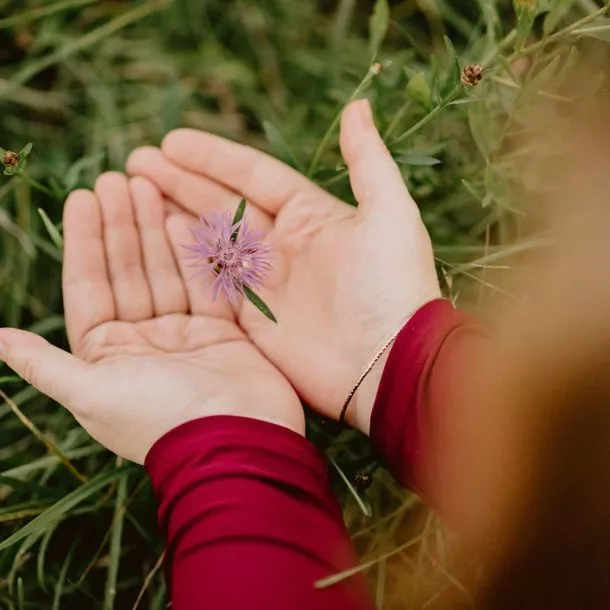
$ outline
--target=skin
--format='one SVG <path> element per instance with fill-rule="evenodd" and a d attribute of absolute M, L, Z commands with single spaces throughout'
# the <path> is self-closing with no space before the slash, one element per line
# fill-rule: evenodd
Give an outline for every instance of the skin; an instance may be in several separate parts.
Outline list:
<path fill-rule="evenodd" d="M 66 320 L 72 355 L 60 350 L 34 334 L 14 329 L 0 329 L 0 356 L 27 381 L 69 409 L 88 432 L 111 451 L 140 464 L 156 440 L 183 422 L 211 415 L 239 415 L 274 422 L 304 435 L 304 418 L 300 401 L 288 382 L 261 353 L 238 326 L 227 304 L 209 300 L 210 291 L 184 279 L 191 271 L 178 266 L 170 239 L 184 242 L 186 229 L 180 217 L 165 218 L 163 202 L 158 190 L 144 178 L 128 179 L 119 173 L 106 173 L 98 179 L 94 191 L 76 191 L 67 199 L 64 215 L 65 247 L 63 285 Z"/>
<path fill-rule="evenodd" d="M 117 173 L 103 174 L 92 192 L 83 190 L 72 193 L 65 205 L 63 289 L 67 328 L 72 354 L 60 350 L 36 335 L 16 329 L 0 329 L 0 357 L 27 381 L 69 409 L 94 438 L 119 455 L 142 464 L 154 441 L 185 421 L 212 415 L 242 415 L 276 423 L 304 435 L 304 417 L 299 398 L 329 417 L 336 418 L 355 380 L 386 339 L 420 306 L 440 295 L 429 237 L 400 174 L 375 127 L 368 102 L 359 100 L 348 107 L 342 118 L 341 146 L 359 208 L 355 209 L 338 200 L 284 164 L 256 150 L 203 132 L 181 129 L 168 134 L 161 149 L 137 148 L 128 161 L 129 178 Z M 189 280 L 179 245 L 191 243 L 187 227 L 197 216 L 215 210 L 235 209 L 241 196 L 248 198 L 250 224 L 266 229 L 275 253 L 273 275 L 260 293 L 280 321 L 275 326 L 246 301 L 235 310 L 222 300 L 212 301 L 210 286 Z M 346 420 L 366 433 L 383 362 L 378 363 L 349 407 Z"/>
<path fill-rule="evenodd" d="M 269 231 L 268 238 L 275 250 L 274 274 L 260 293 L 280 322 L 272 325 L 247 301 L 235 313 L 241 328 L 294 386 L 301 398 L 324 415 L 336 419 L 348 393 L 364 368 L 396 329 L 423 304 L 440 296 L 430 240 L 417 207 L 374 124 L 369 103 L 362 99 L 349 105 L 342 117 L 340 145 L 359 205 L 357 209 L 342 202 L 279 161 L 253 149 L 203 132 L 181 128 L 167 135 L 160 150 L 148 147 L 135 150 L 128 162 L 128 173 L 150 178 L 167 197 L 183 210 L 175 213 L 183 217 L 204 215 L 214 209 L 234 209 L 242 196 L 248 200 L 250 217 L 254 224 Z M 348 409 L 347 421 L 368 434 L 371 411 L 383 366 L 383 359 L 367 378 Z"/>

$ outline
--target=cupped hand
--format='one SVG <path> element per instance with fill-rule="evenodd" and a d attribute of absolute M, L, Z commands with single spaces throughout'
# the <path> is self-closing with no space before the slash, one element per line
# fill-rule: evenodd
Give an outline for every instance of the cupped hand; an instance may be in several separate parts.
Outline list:
<path fill-rule="evenodd" d="M 190 270 L 177 263 L 180 244 L 189 241 L 185 218 L 166 214 L 160 192 L 144 178 L 128 179 L 119 173 L 107 173 L 98 179 L 94 192 L 76 191 L 67 200 L 64 216 L 65 247 L 63 285 L 67 330 L 73 355 L 60 350 L 36 335 L 15 329 L 0 329 L 0 357 L 26 380 L 68 408 L 95 439 L 121 456 L 142 464 L 152 444 L 171 429 L 187 421 L 210 415 L 240 415 L 274 422 L 304 434 L 304 419 L 300 401 L 288 382 L 251 342 L 238 326 L 231 308 L 222 301 L 213 302 L 202 282 L 187 282 Z"/>
<path fill-rule="evenodd" d="M 275 250 L 274 271 L 261 294 L 280 322 L 276 327 L 245 300 L 237 312 L 239 323 L 258 347 L 285 374 L 304 400 L 327 416 L 337 417 L 344 401 L 360 373 L 394 331 L 423 304 L 440 296 L 430 239 L 400 173 L 376 129 L 367 100 L 351 103 L 342 116 L 341 147 L 359 207 L 355 208 L 340 201 L 286 165 L 254 149 L 206 133 L 187 129 L 175 130 L 165 138 L 161 150 L 149 147 L 134 150 L 128 162 L 128 173 L 147 177 L 188 214 L 204 215 L 213 210 L 234 210 L 242 196 L 249 200 L 251 222 L 269 231 L 269 239 Z M 366 433 L 381 367 L 377 367 L 348 409 L 346 419 Z"/>

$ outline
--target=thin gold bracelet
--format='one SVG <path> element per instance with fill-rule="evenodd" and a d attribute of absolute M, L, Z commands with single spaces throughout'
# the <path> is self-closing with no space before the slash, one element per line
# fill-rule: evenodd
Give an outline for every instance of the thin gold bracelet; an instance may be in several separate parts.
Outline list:
<path fill-rule="evenodd" d="M 343 422 L 344 420 L 347 409 L 353 397 L 364 380 L 388 348 L 414 315 L 410 314 L 397 329 L 392 335 L 383 345 L 361 374 L 355 384 L 353 388 L 347 397 L 343 405 L 338 419 L 339 423 Z"/>

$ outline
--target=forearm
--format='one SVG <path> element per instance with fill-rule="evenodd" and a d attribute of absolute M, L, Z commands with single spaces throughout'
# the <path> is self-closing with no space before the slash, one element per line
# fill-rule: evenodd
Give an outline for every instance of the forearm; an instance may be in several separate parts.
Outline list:
<path fill-rule="evenodd" d="M 487 330 L 473 318 L 454 309 L 448 301 L 436 300 L 420 308 L 401 332 L 390 351 L 381 376 L 370 418 L 370 435 L 375 446 L 398 480 L 420 493 L 438 510 L 443 501 L 439 496 L 439 487 L 443 477 L 450 476 L 451 462 L 444 459 L 451 454 L 444 448 L 453 442 L 452 434 L 460 426 L 460 418 L 467 417 L 461 396 L 470 374 L 473 356 L 481 353 L 489 345 Z"/>
<path fill-rule="evenodd" d="M 174 610 L 184 610 L 204 606 L 216 609 L 243 608 L 266 610 L 285 608 L 325 610 L 333 608 L 372 609 L 364 580 L 359 575 L 327 589 L 316 589 L 313 583 L 326 576 L 353 567 L 357 561 L 344 525 L 339 507 L 329 487 L 326 465 L 314 448 L 306 439 L 282 427 L 248 418 L 219 416 L 189 422 L 169 433 L 153 447 L 145 462 L 159 501 L 160 522 L 167 539 L 167 563 Z"/>

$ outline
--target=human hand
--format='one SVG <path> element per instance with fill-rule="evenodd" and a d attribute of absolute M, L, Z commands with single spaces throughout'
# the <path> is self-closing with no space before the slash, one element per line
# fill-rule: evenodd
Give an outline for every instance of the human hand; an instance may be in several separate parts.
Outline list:
<path fill-rule="evenodd" d="M 88 432 L 101 443 L 123 457 L 142 464 L 153 443 L 176 426 L 193 419 L 218 414 L 240 415 L 277 423 L 304 435 L 304 419 L 300 401 L 288 382 L 258 350 L 238 326 L 231 308 L 225 302 L 215 302 L 199 283 L 187 283 L 183 276 L 190 271 L 176 265 L 177 244 L 189 239 L 184 217 L 166 216 L 159 191 L 142 177 L 129 181 L 121 174 L 109 173 L 99 177 L 94 192 L 74 191 L 67 201 L 64 216 L 65 249 L 63 283 L 66 324 L 73 355 L 56 348 L 37 335 L 14 329 L 0 329 L 0 357 L 22 377 L 69 409 Z"/>
<path fill-rule="evenodd" d="M 165 195 L 190 213 L 198 215 L 214 210 L 234 209 L 242 196 L 248 199 L 252 224 L 270 231 L 269 238 L 275 250 L 274 273 L 260 294 L 278 318 L 279 326 L 270 323 L 247 301 L 237 310 L 239 324 L 274 364 L 286 375 L 304 400 L 324 414 L 336 418 L 345 399 L 364 367 L 403 321 L 425 303 L 440 296 L 429 237 L 401 175 L 376 130 L 368 102 L 363 100 L 351 103 L 342 116 L 341 146 L 359 208 L 348 206 L 279 161 L 253 149 L 209 134 L 187 129 L 175 130 L 165 138 L 161 151 L 148 147 L 135 150 L 128 162 L 129 174 L 144 176 L 155 182 Z M 378 365 L 364 383 L 347 412 L 347 420 L 366 433 L 382 366 Z"/>

